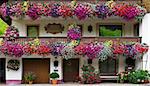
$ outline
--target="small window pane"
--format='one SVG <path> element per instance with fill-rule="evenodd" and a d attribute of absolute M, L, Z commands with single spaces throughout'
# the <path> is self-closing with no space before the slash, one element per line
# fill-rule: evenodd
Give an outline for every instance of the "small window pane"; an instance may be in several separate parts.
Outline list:
<path fill-rule="evenodd" d="M 99 36 L 122 36 L 122 25 L 100 25 L 99 32 Z"/>
<path fill-rule="evenodd" d="M 30 37 L 38 37 L 39 33 L 38 34 L 39 30 L 38 32 L 38 26 L 27 26 L 27 36 Z"/>
<path fill-rule="evenodd" d="M 139 23 L 138 23 L 134 25 L 134 36 L 139 36 Z"/>
<path fill-rule="evenodd" d="M 116 75 L 118 68 L 118 60 L 110 59 L 108 59 L 104 61 L 103 62 L 99 61 L 99 66 L 100 74 L 103 75 Z"/>

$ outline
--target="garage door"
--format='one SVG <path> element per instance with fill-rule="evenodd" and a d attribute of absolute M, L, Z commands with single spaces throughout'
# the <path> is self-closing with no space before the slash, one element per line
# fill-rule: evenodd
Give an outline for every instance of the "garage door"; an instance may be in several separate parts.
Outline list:
<path fill-rule="evenodd" d="M 35 81 L 33 82 L 36 83 L 49 83 L 49 76 L 50 66 L 49 68 L 50 64 L 50 59 L 44 59 L 46 58 L 42 59 L 44 58 L 40 59 L 39 58 L 37 59 L 38 58 L 34 59 L 28 58 L 30 59 L 23 59 L 23 75 L 27 72 L 34 72 L 35 73 L 37 77 Z"/>

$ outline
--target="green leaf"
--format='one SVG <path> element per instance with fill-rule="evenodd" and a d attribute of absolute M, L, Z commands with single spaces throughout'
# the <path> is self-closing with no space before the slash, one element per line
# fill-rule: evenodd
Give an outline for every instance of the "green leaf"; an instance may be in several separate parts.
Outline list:
<path fill-rule="evenodd" d="M 0 36 L 4 35 L 4 34 L 6 30 L 9 25 L 6 23 L 0 18 Z"/>

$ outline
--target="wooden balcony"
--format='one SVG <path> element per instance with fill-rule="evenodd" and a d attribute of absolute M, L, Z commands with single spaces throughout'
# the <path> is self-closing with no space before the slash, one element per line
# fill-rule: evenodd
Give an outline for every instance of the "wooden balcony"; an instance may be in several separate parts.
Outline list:
<path fill-rule="evenodd" d="M 111 40 L 114 41 L 118 42 L 116 41 L 121 42 L 141 42 L 141 37 L 82 37 L 81 40 L 81 42 L 85 43 L 94 42 L 92 41 L 97 41 L 102 42 Z M 67 42 L 67 37 L 39 37 L 37 38 L 41 40 L 39 41 L 47 41 L 51 43 L 58 42 Z M 22 42 L 31 41 L 35 39 L 34 37 L 18 37 L 20 38 L 16 39 L 16 42 Z"/>

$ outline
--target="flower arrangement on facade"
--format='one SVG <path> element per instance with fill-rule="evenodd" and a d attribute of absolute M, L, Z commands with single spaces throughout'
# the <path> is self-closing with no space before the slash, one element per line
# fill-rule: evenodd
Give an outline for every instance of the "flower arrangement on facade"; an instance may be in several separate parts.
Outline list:
<path fill-rule="evenodd" d="M 81 30 L 79 28 L 81 27 L 74 25 L 70 25 L 67 33 L 67 37 L 71 40 L 77 40 L 81 38 Z"/>
<path fill-rule="evenodd" d="M 81 67 L 83 74 L 82 72 L 81 83 L 87 84 L 91 84 L 100 83 L 101 81 L 100 76 L 99 78 L 100 75 L 99 74 L 95 72 L 95 68 L 91 65 L 83 65 L 82 69 Z"/>
<path fill-rule="evenodd" d="M 41 43 L 39 39 L 35 39 L 31 41 L 26 42 L 28 43 L 23 44 L 24 47 L 23 48 L 25 55 L 33 55 L 38 54 L 38 45 L 39 47 Z"/>
<path fill-rule="evenodd" d="M 98 53 L 101 52 L 101 51 L 103 47 L 100 43 L 96 42 L 92 43 L 90 43 L 86 45 L 85 49 L 86 51 L 86 55 L 89 59 L 93 59 L 97 57 Z"/>
<path fill-rule="evenodd" d="M 24 54 L 22 45 L 18 43 L 7 42 L 7 40 L 2 46 L 0 50 L 4 55 L 6 55 L 16 57 L 20 57 Z"/>
<path fill-rule="evenodd" d="M 20 3 L 17 3 L 13 4 L 11 7 L 10 5 L 9 15 L 11 15 L 11 17 L 20 18 L 25 14 L 22 13 L 24 13 L 22 9 L 22 4 Z"/>
<path fill-rule="evenodd" d="M 93 11 L 90 5 L 86 4 L 87 5 L 81 4 L 77 4 L 77 5 L 74 10 L 74 15 L 76 15 L 79 20 L 83 20 L 87 18 L 87 17 L 91 17 L 93 13 Z"/>
<path fill-rule="evenodd" d="M 128 57 L 135 59 L 138 53 L 137 52 L 133 46 L 135 45 L 133 44 L 125 44 L 125 49 L 124 47 L 125 51 L 124 54 L 127 58 Z"/>
<path fill-rule="evenodd" d="M 144 54 L 148 51 L 149 48 L 147 44 L 143 44 L 137 43 L 133 45 L 133 47 L 135 50 L 137 54 L 136 53 L 135 58 L 139 58 L 137 57 L 141 58 L 143 55 Z"/>
<path fill-rule="evenodd" d="M 14 4 L 10 5 L 5 3 L 4 4 L 0 6 L 0 13 L 3 17 L 10 16 L 14 16 L 18 17 L 22 16 L 27 15 L 33 19 L 37 19 L 42 16 L 46 16 L 57 17 L 61 16 L 65 18 L 75 16 L 80 20 L 83 20 L 89 17 L 94 16 L 93 14 L 96 14 L 97 17 L 102 18 L 106 18 L 110 16 L 119 16 L 127 20 L 130 20 L 136 18 L 140 18 L 145 15 L 146 11 L 145 9 L 138 5 L 133 4 L 129 3 L 116 3 L 111 1 L 101 4 L 97 4 L 98 5 L 94 6 L 96 4 L 85 3 L 64 3 L 62 4 L 57 2 L 53 3 L 29 3 L 26 1 L 22 3 L 18 2 Z"/>
<path fill-rule="evenodd" d="M 51 54 L 54 56 L 61 56 L 62 54 L 61 55 L 61 51 L 65 46 L 65 44 L 61 42 L 55 42 L 57 43 L 53 43 L 51 46 L 52 49 Z"/>
<path fill-rule="evenodd" d="M 102 61 L 103 61 L 107 59 L 113 55 L 112 49 L 111 48 L 107 46 L 103 46 L 103 50 L 102 48 L 101 53 L 100 51 L 97 56 L 101 62 Z"/>
<path fill-rule="evenodd" d="M 59 17 L 60 15 L 59 11 L 60 9 L 60 4 L 56 3 L 55 3 L 53 4 L 52 4 L 50 9 L 51 11 L 50 12 L 50 16 L 55 17 Z"/>
<path fill-rule="evenodd" d="M 100 5 L 102 4 L 98 4 L 96 7 L 95 12 L 97 17 L 100 18 L 104 19 L 111 16 L 113 13 L 113 11 L 106 5 L 104 4 Z"/>
<path fill-rule="evenodd" d="M 125 51 L 124 48 L 125 48 L 123 44 L 122 43 L 116 44 L 114 43 L 112 47 L 113 53 L 115 56 L 122 55 L 123 55 Z"/>
<path fill-rule="evenodd" d="M 146 10 L 141 8 L 139 8 L 139 5 L 135 5 L 126 3 L 118 3 L 120 4 L 116 4 L 113 9 L 115 10 L 115 15 L 119 16 L 125 19 L 126 20 L 130 20 L 136 18 L 138 18 L 140 16 L 144 16 L 146 12 Z"/>
<path fill-rule="evenodd" d="M 26 14 L 32 19 L 35 20 L 39 18 L 41 14 L 39 13 L 42 11 L 38 6 L 36 3 L 32 3 L 32 5 L 31 3 Z"/>
<path fill-rule="evenodd" d="M 24 54 L 30 56 L 28 55 L 32 55 L 36 53 L 37 51 L 36 52 L 36 47 L 32 45 L 32 46 L 28 44 L 23 45 L 24 47 L 23 48 Z"/>
<path fill-rule="evenodd" d="M 13 26 L 9 26 L 6 31 L 5 36 L 5 38 L 3 38 L 7 41 L 10 41 L 15 40 L 18 36 L 19 38 L 19 33 L 18 29 Z"/>
<path fill-rule="evenodd" d="M 50 46 L 49 48 L 46 44 L 42 44 L 38 46 L 37 50 L 37 54 L 42 56 L 46 56 L 50 55 L 51 50 Z"/>
<path fill-rule="evenodd" d="M 83 44 L 83 43 L 79 45 L 74 48 L 74 52 L 78 55 L 85 55 L 86 54 L 86 50 L 85 47 L 86 49 L 86 44 Z"/>
<path fill-rule="evenodd" d="M 51 14 L 50 15 L 51 9 L 50 8 L 51 4 L 49 3 L 45 3 L 39 7 L 43 7 L 41 9 L 41 13 L 39 13 L 43 16 L 50 16 Z"/>
<path fill-rule="evenodd" d="M 62 57 L 65 59 L 74 58 L 75 57 L 75 53 L 73 49 L 73 47 L 69 46 L 65 46 L 61 51 Z"/>
<path fill-rule="evenodd" d="M 72 17 L 73 15 L 73 9 L 68 5 L 62 4 L 64 5 L 61 5 L 59 10 L 60 16 L 64 17 L 62 18 Z"/>
<path fill-rule="evenodd" d="M 8 4 L 4 3 L 0 6 L 0 16 L 1 14 L 3 18 L 7 17 L 8 15 L 9 10 L 7 5 Z"/>

